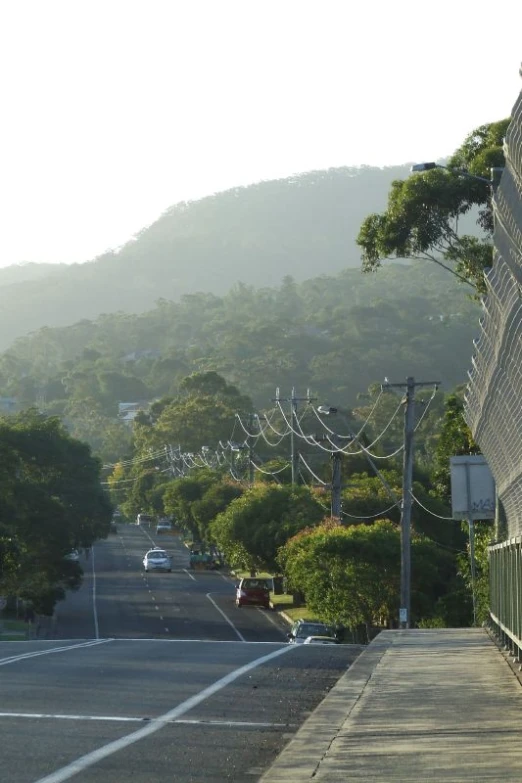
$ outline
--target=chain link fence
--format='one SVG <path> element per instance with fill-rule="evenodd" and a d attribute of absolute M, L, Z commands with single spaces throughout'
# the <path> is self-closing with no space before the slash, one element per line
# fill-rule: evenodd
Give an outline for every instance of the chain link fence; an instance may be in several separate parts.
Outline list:
<path fill-rule="evenodd" d="M 465 401 L 465 418 L 490 466 L 496 482 L 498 495 L 505 513 L 504 541 L 490 548 L 490 617 L 495 629 L 506 646 L 522 658 L 522 346 L 522 92 L 514 107 L 504 146 L 506 166 L 492 202 L 495 220 L 493 265 L 487 276 L 487 294 L 483 300 L 483 314 L 480 320 L 480 336 L 474 342 L 474 352 Z"/>

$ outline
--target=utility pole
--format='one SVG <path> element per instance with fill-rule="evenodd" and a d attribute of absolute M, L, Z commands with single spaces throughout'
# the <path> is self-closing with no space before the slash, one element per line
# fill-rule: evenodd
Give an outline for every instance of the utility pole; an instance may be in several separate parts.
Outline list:
<path fill-rule="evenodd" d="M 404 384 L 384 384 L 382 388 L 394 388 L 405 389 L 403 477 L 402 490 L 401 517 L 401 570 L 400 593 L 399 626 L 404 629 L 410 627 L 411 593 L 411 530 L 412 488 L 414 449 L 415 413 L 415 387 L 432 386 L 439 387 L 440 381 L 415 382 L 414 377 L 409 376 Z"/>
<path fill-rule="evenodd" d="M 342 486 L 341 481 L 341 469 L 342 457 L 341 453 L 338 451 L 332 454 L 332 475 L 331 498 L 331 516 L 341 521 L 341 490 Z"/>
<path fill-rule="evenodd" d="M 251 488 L 254 484 L 253 440 L 252 436 L 248 435 L 246 440 L 248 451 L 248 479 L 249 485 Z M 259 418 L 256 414 L 252 412 L 248 414 L 249 429 L 249 433 L 253 431 L 254 422 L 257 421 L 259 427 L 261 426 L 259 422 Z"/>
<path fill-rule="evenodd" d="M 279 386 L 276 390 L 276 396 L 271 400 L 278 403 L 285 402 L 290 402 L 291 406 L 290 434 L 291 456 L 291 483 L 295 486 L 298 472 L 299 454 L 295 447 L 295 431 L 298 425 L 297 418 L 298 402 L 311 402 L 316 398 L 311 398 L 308 389 L 306 397 L 302 398 L 297 397 L 293 388 L 291 398 L 281 398 L 279 392 Z"/>

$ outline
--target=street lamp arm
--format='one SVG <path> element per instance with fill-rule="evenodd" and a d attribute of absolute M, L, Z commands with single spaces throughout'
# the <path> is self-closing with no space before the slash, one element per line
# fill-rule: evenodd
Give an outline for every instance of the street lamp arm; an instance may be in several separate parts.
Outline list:
<path fill-rule="evenodd" d="M 488 178 L 472 174 L 464 169 L 458 169 L 433 162 L 422 162 L 424 163 L 415 164 L 410 167 L 411 172 L 423 172 L 438 168 L 443 169 L 453 174 L 485 183 L 491 186 L 496 186 L 504 167 L 492 167 L 490 170 L 491 174 L 490 178 Z"/>

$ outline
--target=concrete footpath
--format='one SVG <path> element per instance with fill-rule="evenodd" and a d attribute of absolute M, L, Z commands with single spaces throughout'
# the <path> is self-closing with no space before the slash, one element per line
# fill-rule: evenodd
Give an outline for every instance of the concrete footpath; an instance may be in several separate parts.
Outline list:
<path fill-rule="evenodd" d="M 485 781 L 501 783 L 522 781 L 522 687 L 506 655 L 502 653 L 484 629 L 383 631 L 363 652 L 301 728 L 261 779 L 259 783 L 298 783 L 302 781 L 364 781 L 372 783 L 440 781 L 456 783 Z"/>

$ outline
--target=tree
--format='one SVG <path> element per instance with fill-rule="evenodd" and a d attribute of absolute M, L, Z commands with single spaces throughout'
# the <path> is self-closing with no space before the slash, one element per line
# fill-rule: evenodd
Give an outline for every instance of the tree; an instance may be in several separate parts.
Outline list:
<path fill-rule="evenodd" d="M 278 559 L 292 588 L 300 590 L 305 594 L 307 605 L 323 619 L 334 624 L 342 624 L 352 628 L 364 623 L 369 641 L 371 626 L 392 626 L 398 615 L 400 588 L 400 535 L 398 527 L 388 520 L 379 520 L 373 524 L 344 527 L 329 523 L 311 530 L 305 530 L 294 537 L 280 550 Z M 414 535 L 412 541 L 412 612 L 418 619 L 427 616 L 432 612 L 437 600 L 444 591 L 444 582 L 450 565 L 448 553 L 440 552 L 432 542 L 422 536 Z"/>
<path fill-rule="evenodd" d="M 108 533 L 112 510 L 109 500 L 100 483 L 100 464 L 91 454 L 88 446 L 70 437 L 57 419 L 45 417 L 33 409 L 15 417 L 0 419 L 0 591 L 31 600 L 37 611 L 52 613 L 55 602 L 64 596 L 65 590 L 79 587 L 82 572 L 78 565 L 65 560 L 64 556 L 74 547 L 90 547 L 94 541 Z"/>
<path fill-rule="evenodd" d="M 372 271 L 380 267 L 383 261 L 393 257 L 417 260 L 428 260 L 449 268 L 459 277 L 480 292 L 485 290 L 483 274 L 485 268 L 491 265 L 492 251 L 490 240 L 492 228 L 491 210 L 489 206 L 490 192 L 488 184 L 437 167 L 424 173 L 415 174 L 405 180 L 397 180 L 392 183 L 386 212 L 370 214 L 362 223 L 357 240 L 362 249 L 363 271 Z M 476 128 L 449 160 L 449 166 L 464 169 L 489 180 L 489 167 L 504 166 L 503 142 L 509 119 Z M 474 207 L 482 208 L 477 221 L 485 236 L 459 235 L 458 220 Z"/>
<path fill-rule="evenodd" d="M 325 509 L 307 487 L 270 485 L 259 484 L 249 489 L 240 497 L 232 501 L 224 512 L 219 514 L 210 525 L 212 535 L 232 565 L 254 569 L 264 568 L 273 569 L 277 564 L 277 551 L 291 537 L 304 528 L 318 524 L 325 515 Z"/>

